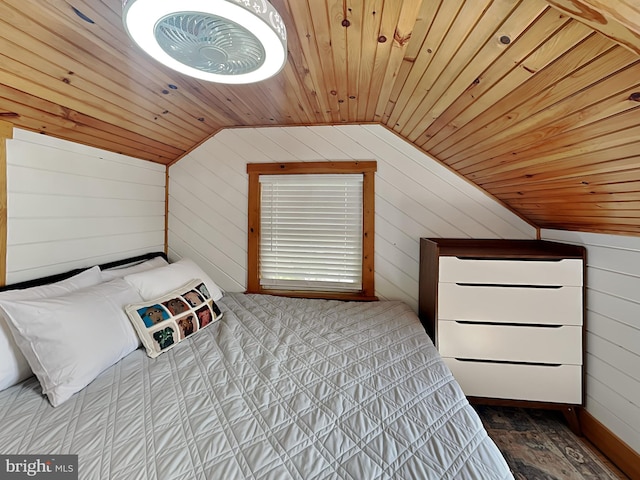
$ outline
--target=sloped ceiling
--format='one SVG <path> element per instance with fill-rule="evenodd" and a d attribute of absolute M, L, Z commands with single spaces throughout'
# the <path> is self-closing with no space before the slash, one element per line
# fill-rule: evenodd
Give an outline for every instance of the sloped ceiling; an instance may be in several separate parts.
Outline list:
<path fill-rule="evenodd" d="M 155 63 L 131 44 L 121 25 L 121 0 L 3 0 L 0 4 L 0 117 L 16 126 L 164 164 L 172 162 L 222 128 L 244 126 L 380 123 L 481 187 L 538 227 L 640 235 L 640 6 L 633 0 L 272 0 L 288 27 L 289 62 L 279 76 L 256 85 L 230 86 L 210 84 L 179 75 Z"/>

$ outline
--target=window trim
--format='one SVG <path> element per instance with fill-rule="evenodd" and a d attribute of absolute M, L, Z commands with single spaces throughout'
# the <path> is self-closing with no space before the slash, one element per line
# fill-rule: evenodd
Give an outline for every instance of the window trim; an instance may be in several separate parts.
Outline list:
<path fill-rule="evenodd" d="M 369 301 L 376 300 L 374 280 L 374 242 L 375 196 L 374 181 L 377 165 L 377 161 L 350 161 L 346 162 L 298 162 L 276 163 L 247 163 L 247 172 L 249 177 L 248 188 L 248 245 L 247 268 L 247 286 L 246 293 L 256 293 L 295 297 Z M 259 272 L 260 218 L 260 175 L 307 174 L 363 174 L 363 227 L 362 290 L 358 292 L 335 292 L 265 289 L 260 285 Z"/>

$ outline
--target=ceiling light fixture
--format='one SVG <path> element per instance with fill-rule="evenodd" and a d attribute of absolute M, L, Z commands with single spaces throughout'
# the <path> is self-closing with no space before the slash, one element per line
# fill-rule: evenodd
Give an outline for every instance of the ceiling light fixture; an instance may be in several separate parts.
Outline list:
<path fill-rule="evenodd" d="M 128 34 L 144 51 L 163 64 L 184 74 L 208 81 L 233 84 L 242 84 L 260 81 L 277 74 L 285 65 L 287 53 L 286 30 L 280 15 L 267 0 L 123 0 L 123 21 Z"/>

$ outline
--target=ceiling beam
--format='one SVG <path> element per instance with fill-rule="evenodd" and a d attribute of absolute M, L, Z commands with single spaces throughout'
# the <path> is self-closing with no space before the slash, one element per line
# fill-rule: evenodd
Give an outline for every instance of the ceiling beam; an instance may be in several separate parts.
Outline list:
<path fill-rule="evenodd" d="M 631 6 L 626 0 L 546 0 L 549 4 L 623 46 L 640 55 L 640 8 Z"/>

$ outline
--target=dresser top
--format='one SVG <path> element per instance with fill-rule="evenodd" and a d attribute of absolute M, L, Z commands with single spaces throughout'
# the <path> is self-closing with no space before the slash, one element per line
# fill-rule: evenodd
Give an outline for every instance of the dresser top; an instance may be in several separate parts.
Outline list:
<path fill-rule="evenodd" d="M 555 242 L 536 240 L 477 239 L 441 238 L 421 238 L 421 247 L 435 249 L 440 256 L 451 256 L 483 258 L 584 258 L 585 247 Z"/>

